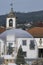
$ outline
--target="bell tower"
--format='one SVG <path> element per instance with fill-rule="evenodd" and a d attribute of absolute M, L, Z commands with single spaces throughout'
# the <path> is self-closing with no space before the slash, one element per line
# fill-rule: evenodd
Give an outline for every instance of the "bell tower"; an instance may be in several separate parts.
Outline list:
<path fill-rule="evenodd" d="M 10 7 L 11 5 L 11 10 L 6 19 L 6 29 L 16 28 L 16 19 L 15 12 L 13 10 L 13 4 L 11 2 Z"/>

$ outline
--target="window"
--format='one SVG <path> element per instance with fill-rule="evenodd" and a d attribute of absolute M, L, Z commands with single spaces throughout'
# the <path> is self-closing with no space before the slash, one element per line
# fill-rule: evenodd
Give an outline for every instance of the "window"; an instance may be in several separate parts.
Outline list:
<path fill-rule="evenodd" d="M 11 18 L 9 21 L 9 25 L 10 27 L 13 26 L 13 20 Z"/>
<path fill-rule="evenodd" d="M 7 61 L 8 63 L 8 58 Z"/>
<path fill-rule="evenodd" d="M 12 43 L 9 43 L 9 46 L 7 48 L 7 54 L 11 55 L 13 53 L 13 49 L 12 45 L 11 47 Z"/>
<path fill-rule="evenodd" d="M 7 45 L 12 47 L 13 43 L 7 43 L 9 44 Z"/>
<path fill-rule="evenodd" d="M 30 49 L 32 50 L 36 49 L 35 48 L 34 40 L 31 40 L 30 43 Z"/>
<path fill-rule="evenodd" d="M 4 54 L 3 52 L 2 55 Z"/>
<path fill-rule="evenodd" d="M 24 57 L 26 57 L 26 52 L 23 52 Z"/>
<path fill-rule="evenodd" d="M 26 40 L 24 40 L 22 41 L 23 45 L 26 45 Z"/>
<path fill-rule="evenodd" d="M 12 44 L 14 43 L 9 43 L 10 46 L 14 45 Z"/>

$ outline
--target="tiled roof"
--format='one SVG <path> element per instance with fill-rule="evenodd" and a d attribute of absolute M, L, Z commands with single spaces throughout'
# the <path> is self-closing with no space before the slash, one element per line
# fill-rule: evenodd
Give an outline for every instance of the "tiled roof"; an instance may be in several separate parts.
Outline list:
<path fill-rule="evenodd" d="M 0 33 L 4 32 L 6 29 L 5 27 L 0 27 Z"/>
<path fill-rule="evenodd" d="M 43 22 L 39 22 L 35 24 L 38 26 L 39 27 L 43 27 Z"/>
<path fill-rule="evenodd" d="M 34 37 L 39 37 L 37 38 L 42 37 L 43 39 L 43 27 L 36 27 L 32 28 L 28 30 L 27 31 Z"/>

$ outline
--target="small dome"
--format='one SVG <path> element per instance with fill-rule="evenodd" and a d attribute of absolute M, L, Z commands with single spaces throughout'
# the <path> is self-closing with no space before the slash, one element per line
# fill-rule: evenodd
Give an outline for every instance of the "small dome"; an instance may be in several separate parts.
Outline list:
<path fill-rule="evenodd" d="M 17 38 L 33 38 L 31 34 L 26 31 L 19 29 L 9 29 L 11 30 L 7 30 L 0 35 L 0 38 L 4 39 L 5 38 L 7 37 L 5 36 L 12 35 L 13 35 Z"/>
<path fill-rule="evenodd" d="M 11 8 L 11 10 L 7 17 L 10 18 L 11 17 L 15 17 L 15 11 L 14 13 L 13 8 Z"/>
<path fill-rule="evenodd" d="M 14 12 L 10 12 L 7 17 L 10 18 L 11 17 L 15 17 L 15 13 Z"/>

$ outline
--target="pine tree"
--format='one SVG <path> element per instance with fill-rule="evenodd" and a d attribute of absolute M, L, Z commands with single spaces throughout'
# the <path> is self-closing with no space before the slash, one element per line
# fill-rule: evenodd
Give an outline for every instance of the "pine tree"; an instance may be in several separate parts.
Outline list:
<path fill-rule="evenodd" d="M 21 64 L 25 64 L 25 61 L 22 48 L 21 49 L 21 45 L 20 48 L 19 48 L 16 60 L 16 64 L 20 65 Z"/>

